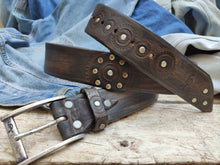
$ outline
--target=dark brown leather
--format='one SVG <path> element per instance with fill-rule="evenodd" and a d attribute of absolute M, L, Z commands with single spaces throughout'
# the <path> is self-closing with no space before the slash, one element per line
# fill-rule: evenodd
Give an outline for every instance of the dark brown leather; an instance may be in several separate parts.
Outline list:
<path fill-rule="evenodd" d="M 46 46 L 45 60 L 45 64 L 44 71 L 49 74 L 58 77 L 72 81 L 75 81 L 83 83 L 101 87 L 106 88 L 107 84 L 111 84 L 111 90 L 118 90 L 125 91 L 130 90 L 134 91 L 147 92 L 157 93 L 170 94 L 171 92 L 166 89 L 156 82 L 136 69 L 136 68 L 124 61 L 118 56 L 114 56 L 110 53 L 79 48 L 47 43 Z M 113 76 L 108 76 L 107 72 L 110 70 L 113 72 Z M 121 88 L 117 88 L 119 83 L 122 84 Z M 100 81 L 100 85 L 95 84 L 98 81 Z M 100 63 L 99 59 L 102 59 L 102 62 Z M 111 59 L 112 56 L 115 59 Z M 93 71 L 96 69 L 96 72 Z"/>
<path fill-rule="evenodd" d="M 148 76 L 173 93 L 176 94 L 197 108 L 204 112 L 208 112 L 212 111 L 213 101 L 213 89 L 212 82 L 209 75 L 189 60 L 172 46 L 160 37 L 132 19 L 122 14 L 115 10 L 101 4 L 96 6 L 96 8 L 86 28 L 86 32 L 111 50 L 115 54 L 119 56 L 128 62 L 144 74 Z"/>
<path fill-rule="evenodd" d="M 54 119 L 58 119 L 60 117 L 65 116 L 68 120 L 63 121 L 58 124 L 58 128 L 63 139 L 67 139 L 81 133 L 92 131 L 96 131 L 103 130 L 108 124 L 141 110 L 153 104 L 157 99 L 157 95 L 153 94 L 136 92 L 113 92 L 107 91 L 103 89 L 98 89 L 92 88 L 90 89 L 84 89 L 81 94 L 58 101 L 52 102 L 50 106 Z M 76 121 L 81 122 L 81 127 L 79 128 L 74 127 L 74 122 Z M 72 107 L 64 106 L 68 102 L 72 102 Z M 98 109 L 96 109 L 98 104 L 95 103 L 95 101 L 100 101 L 100 105 Z M 101 118 L 98 114 L 100 109 Z"/>

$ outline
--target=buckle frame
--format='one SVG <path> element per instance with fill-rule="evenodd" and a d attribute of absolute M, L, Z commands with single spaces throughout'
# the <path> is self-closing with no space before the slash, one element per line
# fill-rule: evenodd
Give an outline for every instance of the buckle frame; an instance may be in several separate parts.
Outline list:
<path fill-rule="evenodd" d="M 86 135 L 82 134 L 79 134 L 63 141 L 39 153 L 29 158 L 24 147 L 22 139 L 24 137 L 40 131 L 54 125 L 66 120 L 66 117 L 63 116 L 46 124 L 33 129 L 23 133 L 19 133 L 14 117 L 15 117 L 25 112 L 27 112 L 42 106 L 42 105 L 50 103 L 54 101 L 65 99 L 67 97 L 64 95 L 60 96 L 58 96 L 43 100 L 32 103 L 19 108 L 13 111 L 12 112 L 1 117 L 1 121 L 3 122 L 12 148 L 16 158 L 18 164 L 20 165 L 24 165 L 29 164 L 34 161 L 40 158 L 61 148 L 66 145 L 81 139 Z"/>

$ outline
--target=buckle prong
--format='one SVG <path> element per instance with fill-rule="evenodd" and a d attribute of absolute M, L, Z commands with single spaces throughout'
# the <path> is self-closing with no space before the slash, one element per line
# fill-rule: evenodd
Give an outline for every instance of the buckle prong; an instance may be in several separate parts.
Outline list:
<path fill-rule="evenodd" d="M 23 133 L 19 133 L 14 117 L 19 115 L 23 113 L 37 108 L 45 104 L 52 103 L 50 102 L 61 100 L 66 98 L 66 96 L 59 96 L 55 97 L 35 102 L 17 109 L 6 115 L 2 117 L 1 118 L 1 119 L 5 126 L 9 139 L 11 145 L 17 161 L 19 165 L 25 165 L 30 163 L 54 151 L 59 149 L 64 146 L 68 144 L 78 140 L 84 137 L 85 136 L 84 134 L 80 134 L 72 137 L 61 142 L 47 149 L 32 157 L 28 158 L 27 154 L 22 141 L 22 138 L 42 130 L 66 120 L 66 117 L 63 116 L 46 124 L 33 129 Z"/>
<path fill-rule="evenodd" d="M 20 134 L 14 136 L 14 139 L 17 140 L 18 140 L 24 137 L 32 134 L 36 132 L 38 132 L 49 127 L 57 124 L 61 122 L 66 120 L 66 117 L 63 116 L 46 124 L 38 127 L 27 132 L 22 133 L 18 133 Z"/>

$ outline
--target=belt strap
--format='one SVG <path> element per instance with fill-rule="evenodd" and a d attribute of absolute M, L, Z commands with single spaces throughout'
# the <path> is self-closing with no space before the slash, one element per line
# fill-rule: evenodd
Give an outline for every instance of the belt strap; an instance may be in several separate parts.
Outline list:
<path fill-rule="evenodd" d="M 134 67 L 119 57 L 110 53 L 79 48 L 49 43 L 46 44 L 45 62 L 44 71 L 49 74 L 54 76 L 72 81 L 75 81 L 100 87 L 110 89 L 116 91 L 126 91 L 130 90 L 135 91 L 157 93 L 170 94 L 171 92 L 150 78 L 139 71 Z"/>
<path fill-rule="evenodd" d="M 86 28 L 86 32 L 108 48 L 115 54 L 124 59 L 132 65 L 136 67 L 139 71 L 148 76 L 173 93 L 178 95 L 192 105 L 205 112 L 212 111 L 213 101 L 213 89 L 212 82 L 209 75 L 189 60 L 172 46 L 164 40 L 143 26 L 132 19 L 122 14 L 115 10 L 101 4 L 96 6 L 96 8 Z"/>
<path fill-rule="evenodd" d="M 59 96 L 52 98 L 40 101 L 21 107 L 0 118 L 4 124 L 13 150 L 17 161 L 21 165 L 26 165 L 52 152 L 78 140 L 83 138 L 85 133 L 89 131 L 97 131 L 102 130 L 110 123 L 118 120 L 124 117 L 141 110 L 149 106 L 154 103 L 157 99 L 157 95 L 153 94 L 146 93 L 124 92 L 110 92 L 103 89 L 98 89 L 93 88 L 89 89 L 84 89 L 82 93 L 72 97 L 66 98 L 66 96 Z M 56 124 L 64 141 L 61 142 L 56 145 L 49 148 L 31 157 L 28 157 L 22 138 L 29 135 L 38 132 L 51 126 Z M 23 113 L 37 108 L 41 106 L 50 103 L 51 111 L 53 116 L 55 120 L 37 128 L 35 128 L 27 132 L 20 133 L 14 118 L 19 115 Z"/>

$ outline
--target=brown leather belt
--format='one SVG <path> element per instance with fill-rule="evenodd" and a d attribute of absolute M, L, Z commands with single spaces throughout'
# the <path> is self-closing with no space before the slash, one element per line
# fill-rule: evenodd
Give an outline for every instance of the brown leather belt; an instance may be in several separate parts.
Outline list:
<path fill-rule="evenodd" d="M 90 131 L 99 131 L 104 129 L 108 124 L 145 108 L 155 102 L 157 98 L 157 94 L 152 93 L 174 94 L 178 95 L 194 106 L 204 112 L 208 112 L 212 111 L 213 99 L 213 91 L 212 82 L 208 74 L 203 71 L 161 38 L 150 31 L 130 18 L 110 8 L 103 5 L 98 5 L 93 14 L 85 31 L 111 50 L 111 53 L 83 49 L 52 44 L 46 44 L 45 72 L 52 75 L 65 79 L 89 84 L 115 91 L 113 92 L 104 89 L 88 88 L 82 90 L 81 94 L 72 97 L 60 96 L 30 104 L 17 109 L 1 118 L 4 123 L 13 149 L 19 164 L 28 164 L 55 150 L 84 137 L 84 133 Z M 52 147 L 29 159 L 23 145 L 22 138 L 28 135 L 44 129 L 56 123 L 64 141 Z M 50 102 L 50 106 L 54 121 L 42 126 L 27 132 L 20 133 L 13 118 L 22 113 L 37 108 Z"/>
<path fill-rule="evenodd" d="M 13 150 L 16 157 L 17 162 L 21 165 L 25 165 L 30 163 L 70 143 L 72 143 L 84 137 L 84 133 L 91 131 L 100 131 L 104 129 L 108 124 L 118 120 L 126 116 L 130 115 L 147 107 L 154 103 L 157 99 L 157 95 L 155 94 L 131 92 L 113 92 L 107 91 L 103 89 L 89 88 L 84 88 L 80 94 L 70 97 L 63 96 L 59 96 L 36 102 L 22 107 L 15 110 L 8 114 L 0 118 L 4 124 Z M 24 146 L 22 138 L 29 135 L 42 130 L 56 124 L 63 139 L 63 141 L 54 146 L 53 146 L 34 156 L 28 157 L 26 150 Z M 15 122 L 14 118 L 19 115 L 23 113 L 37 108 L 41 106 L 46 104 L 50 104 L 51 112 L 55 120 L 49 123 L 39 127 L 26 132 L 20 133 Z"/>
<path fill-rule="evenodd" d="M 112 54 L 103 52 L 84 50 L 83 49 L 60 46 L 51 44 L 47 44 L 46 49 L 45 72 L 58 77 L 74 81 L 77 81 L 97 86 L 100 86 L 109 90 L 130 90 L 170 94 L 172 93 L 178 95 L 192 105 L 204 112 L 208 112 L 212 111 L 213 101 L 213 89 L 212 82 L 209 75 L 164 40 L 143 26 L 131 19 L 115 10 L 103 5 L 98 5 L 95 10 L 86 28 L 86 32 L 108 48 L 109 48 Z"/>

